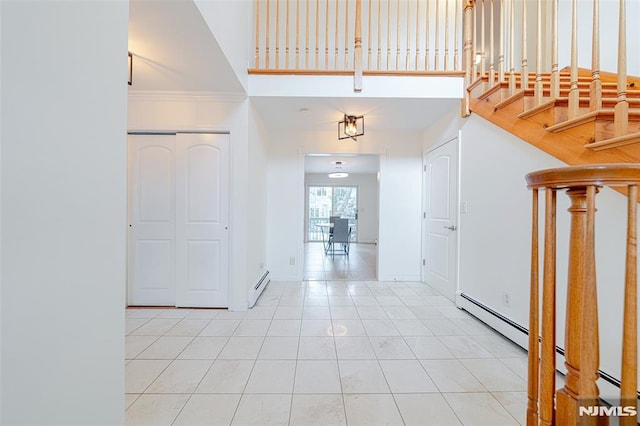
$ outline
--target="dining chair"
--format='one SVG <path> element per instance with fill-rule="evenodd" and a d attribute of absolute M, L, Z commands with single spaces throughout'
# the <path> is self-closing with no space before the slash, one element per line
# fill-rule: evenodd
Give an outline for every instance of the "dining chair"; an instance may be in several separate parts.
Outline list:
<path fill-rule="evenodd" d="M 337 218 L 334 223 L 333 232 L 330 236 L 329 243 L 333 258 L 335 255 L 335 250 L 336 244 L 339 244 L 342 249 L 343 253 L 348 256 L 350 246 L 351 230 L 349 227 L 349 219 L 344 218 Z"/>

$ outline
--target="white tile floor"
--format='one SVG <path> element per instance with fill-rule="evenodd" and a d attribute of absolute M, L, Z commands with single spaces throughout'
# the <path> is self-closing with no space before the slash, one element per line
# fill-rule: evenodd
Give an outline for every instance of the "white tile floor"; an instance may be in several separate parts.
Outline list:
<path fill-rule="evenodd" d="M 126 345 L 126 421 L 127 425 L 392 425 L 515 425 L 524 423 L 526 406 L 526 353 L 522 350 L 421 283 L 387 283 L 372 281 L 310 281 L 299 283 L 270 283 L 255 308 L 246 312 L 192 309 L 128 309 Z"/>

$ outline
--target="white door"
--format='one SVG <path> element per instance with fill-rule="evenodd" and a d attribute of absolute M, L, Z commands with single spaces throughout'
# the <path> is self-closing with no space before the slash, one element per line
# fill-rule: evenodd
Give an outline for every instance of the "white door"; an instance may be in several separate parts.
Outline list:
<path fill-rule="evenodd" d="M 458 140 L 457 138 L 425 154 L 424 162 L 424 196 L 425 204 L 423 244 L 424 249 L 423 272 L 423 278 L 425 282 L 433 286 L 452 301 L 455 299 L 457 278 L 457 215 L 458 155 Z"/>
<path fill-rule="evenodd" d="M 174 135 L 134 135 L 129 137 L 130 249 L 129 281 L 129 305 L 211 307 L 227 307 L 228 300 L 229 143 L 227 135 L 201 134 L 180 134 Z"/>
<path fill-rule="evenodd" d="M 176 305 L 195 307 L 228 307 L 228 287 L 229 163 L 229 136 L 221 134 L 178 134 L 176 144 L 176 288 Z"/>
<path fill-rule="evenodd" d="M 175 147 L 175 135 L 130 135 L 128 139 L 129 174 L 129 256 L 128 279 L 128 305 L 147 306 L 175 306 Z"/>

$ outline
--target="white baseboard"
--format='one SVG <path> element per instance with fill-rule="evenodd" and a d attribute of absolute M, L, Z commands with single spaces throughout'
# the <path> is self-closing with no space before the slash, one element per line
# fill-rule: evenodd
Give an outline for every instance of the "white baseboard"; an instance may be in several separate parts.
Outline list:
<path fill-rule="evenodd" d="M 266 287 L 270 281 L 270 274 L 268 269 L 259 280 L 250 288 L 248 298 L 248 302 L 249 308 L 252 308 L 255 304 L 257 300 L 262 292 Z"/>

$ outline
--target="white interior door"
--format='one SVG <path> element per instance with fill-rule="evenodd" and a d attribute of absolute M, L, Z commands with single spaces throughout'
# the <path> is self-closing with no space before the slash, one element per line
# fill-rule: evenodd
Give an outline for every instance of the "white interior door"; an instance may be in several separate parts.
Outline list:
<path fill-rule="evenodd" d="M 129 240 L 128 301 L 129 305 L 146 306 L 173 306 L 175 302 L 175 174 L 175 137 L 164 135 L 130 135 L 128 139 L 129 171 Z"/>
<path fill-rule="evenodd" d="M 423 276 L 424 281 L 438 289 L 441 293 L 451 300 L 455 300 L 457 280 L 457 259 L 458 177 L 458 140 L 457 138 L 426 154 L 424 161 L 424 195 L 425 205 L 423 245 L 424 247 Z"/>
<path fill-rule="evenodd" d="M 128 283 L 129 305 L 146 306 L 228 307 L 229 219 L 229 136 L 222 134 L 179 134 L 175 135 L 133 135 L 129 137 L 129 169 L 130 219 Z"/>
<path fill-rule="evenodd" d="M 224 134 L 177 134 L 176 146 L 176 305 L 195 307 L 228 307 L 228 264 L 229 184 L 229 136 Z"/>

